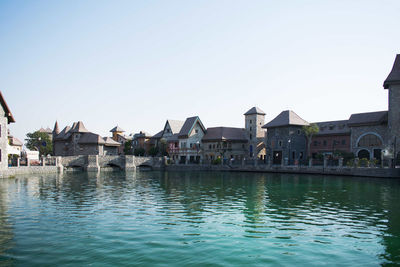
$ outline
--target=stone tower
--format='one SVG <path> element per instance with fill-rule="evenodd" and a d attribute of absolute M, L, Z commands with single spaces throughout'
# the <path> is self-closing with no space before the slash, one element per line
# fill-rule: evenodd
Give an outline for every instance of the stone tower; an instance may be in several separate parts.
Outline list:
<path fill-rule="evenodd" d="M 400 54 L 397 54 L 392 70 L 383 84 L 384 88 L 389 90 L 388 99 L 389 97 L 388 116 L 388 147 L 393 151 L 395 158 L 400 151 L 400 97 Z"/>
<path fill-rule="evenodd" d="M 110 131 L 112 134 L 112 139 L 117 142 L 119 142 L 118 139 L 118 135 L 122 135 L 125 131 L 117 125 L 117 126 L 110 130 Z"/>
<path fill-rule="evenodd" d="M 248 148 L 248 156 L 251 158 L 259 157 L 265 155 L 265 149 L 263 145 L 264 137 L 265 133 L 262 127 L 265 122 L 265 114 L 259 107 L 253 107 L 244 114 L 245 118 L 245 130 L 249 139 Z M 264 155 L 260 155 L 260 153 L 263 154 Z M 264 150 L 264 153 L 261 151 Z"/>

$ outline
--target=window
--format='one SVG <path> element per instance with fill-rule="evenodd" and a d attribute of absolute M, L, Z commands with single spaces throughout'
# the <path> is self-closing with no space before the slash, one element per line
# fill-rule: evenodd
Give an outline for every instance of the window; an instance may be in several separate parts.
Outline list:
<path fill-rule="evenodd" d="M 213 144 L 213 149 L 215 149 L 215 144 Z"/>
<path fill-rule="evenodd" d="M 191 144 L 190 142 L 190 148 L 194 147 L 193 146 L 192 142 Z"/>
<path fill-rule="evenodd" d="M 295 151 L 292 151 L 292 159 L 295 159 Z"/>
<path fill-rule="evenodd" d="M 195 133 L 198 133 L 198 129 L 195 129 Z"/>
<path fill-rule="evenodd" d="M 211 143 L 210 145 L 209 143 L 209 149 L 213 148 L 212 147 Z"/>
<path fill-rule="evenodd" d="M 314 146 L 318 146 L 318 141 L 314 141 Z"/>
<path fill-rule="evenodd" d="M 300 152 L 299 154 L 299 158 L 302 159 L 303 159 L 303 152 Z"/>
<path fill-rule="evenodd" d="M 249 123 L 252 124 L 252 120 L 250 120 Z"/>
<path fill-rule="evenodd" d="M 250 131 L 252 131 L 252 127 L 250 127 Z"/>
<path fill-rule="evenodd" d="M 381 140 L 380 139 L 377 135 L 373 134 L 367 134 L 360 139 L 358 143 L 358 147 L 366 147 L 381 146 L 382 144 Z"/>
<path fill-rule="evenodd" d="M 252 134 L 250 134 L 250 140 L 252 140 Z"/>
<path fill-rule="evenodd" d="M 301 133 L 301 131 L 299 130 L 297 130 L 297 134 L 300 135 Z"/>
<path fill-rule="evenodd" d="M 341 142 L 342 145 L 346 145 L 346 140 L 344 138 Z"/>
<path fill-rule="evenodd" d="M 327 141 L 325 140 L 323 140 L 323 146 L 326 146 L 327 145 Z"/>
<path fill-rule="evenodd" d="M 281 147 L 282 147 L 282 141 L 280 139 L 278 142 L 278 146 Z"/>

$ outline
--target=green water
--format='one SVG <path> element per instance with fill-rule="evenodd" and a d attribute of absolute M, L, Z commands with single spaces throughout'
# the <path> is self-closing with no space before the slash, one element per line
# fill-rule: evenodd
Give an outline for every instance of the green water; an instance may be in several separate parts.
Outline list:
<path fill-rule="evenodd" d="M 0 265 L 33 266 L 122 266 L 129 265 L 152 266 L 293 266 L 347 265 L 372 266 L 387 264 L 400 264 L 400 182 L 396 180 L 298 175 L 239 173 L 179 172 L 137 172 L 133 173 L 103 173 L 99 175 L 83 173 L 22 177 L 0 180 Z"/>

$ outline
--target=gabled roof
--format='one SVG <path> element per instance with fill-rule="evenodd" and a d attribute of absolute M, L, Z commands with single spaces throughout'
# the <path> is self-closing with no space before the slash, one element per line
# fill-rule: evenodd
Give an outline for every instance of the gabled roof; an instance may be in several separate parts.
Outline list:
<path fill-rule="evenodd" d="M 341 135 L 350 134 L 350 129 L 348 126 L 348 120 L 341 120 L 337 121 L 331 121 L 319 122 L 315 123 L 319 128 L 319 132 L 315 135 Z"/>
<path fill-rule="evenodd" d="M 78 143 L 81 144 L 105 144 L 105 142 L 103 138 L 100 135 L 89 132 L 85 133 L 83 133 L 79 139 Z"/>
<path fill-rule="evenodd" d="M 165 139 L 167 139 L 167 142 L 175 142 L 179 140 L 179 134 L 177 133 L 178 134 L 174 134 L 170 136 L 169 136 Z"/>
<path fill-rule="evenodd" d="M 74 125 L 70 131 L 72 133 L 87 133 L 89 132 L 85 127 L 82 121 L 77 121 L 79 122 L 74 123 Z"/>
<path fill-rule="evenodd" d="M 220 141 L 236 141 L 247 142 L 248 140 L 246 134 L 245 129 L 241 128 L 225 127 L 210 127 L 212 128 L 207 128 L 207 132 L 206 133 L 202 139 L 203 142 Z"/>
<path fill-rule="evenodd" d="M 268 123 L 263 126 L 262 128 L 268 128 L 279 127 L 288 126 L 292 125 L 299 126 L 309 125 L 309 123 L 303 119 L 294 112 L 290 110 L 285 110 L 287 111 L 283 111 L 276 117 Z"/>
<path fill-rule="evenodd" d="M 6 116 L 8 120 L 8 124 L 11 123 L 15 123 L 15 120 L 5 100 L 3 96 L 1 90 L 0 93 L 0 103 L 3 108 L 3 109 L 5 112 L 5 116 Z"/>
<path fill-rule="evenodd" d="M 104 145 L 107 146 L 119 146 L 122 144 L 118 142 L 116 142 L 116 141 L 109 137 L 105 137 L 103 138 L 105 143 Z"/>
<path fill-rule="evenodd" d="M 199 123 L 200 127 L 203 129 L 204 133 L 206 130 L 198 116 L 193 116 L 195 117 L 191 117 L 187 118 L 179 133 L 179 138 L 183 138 L 188 137 L 196 123 Z"/>
<path fill-rule="evenodd" d="M 349 126 L 354 126 L 373 125 L 377 125 L 382 124 L 387 122 L 388 118 L 388 111 L 379 111 L 375 112 L 371 112 L 354 114 L 351 115 L 349 120 L 348 123 Z"/>
<path fill-rule="evenodd" d="M 167 120 L 165 125 L 164 128 L 164 132 L 168 123 L 169 127 L 170 126 L 172 134 L 174 134 L 179 133 L 183 125 L 184 125 L 185 121 L 175 120 Z"/>
<path fill-rule="evenodd" d="M 109 131 L 111 132 L 125 132 L 123 129 L 118 126 L 114 127 L 114 128 Z"/>
<path fill-rule="evenodd" d="M 140 131 L 139 133 L 134 134 L 134 139 L 137 138 L 151 138 L 152 136 L 151 134 L 144 131 Z"/>
<path fill-rule="evenodd" d="M 257 107 L 253 107 L 245 113 L 243 114 L 245 115 L 249 115 L 256 114 L 265 115 L 265 113 L 259 108 Z"/>
<path fill-rule="evenodd" d="M 390 85 L 400 85 L 400 54 L 397 54 L 394 62 L 393 67 L 390 73 L 384 82 L 383 86 L 384 86 L 385 89 L 388 89 Z"/>

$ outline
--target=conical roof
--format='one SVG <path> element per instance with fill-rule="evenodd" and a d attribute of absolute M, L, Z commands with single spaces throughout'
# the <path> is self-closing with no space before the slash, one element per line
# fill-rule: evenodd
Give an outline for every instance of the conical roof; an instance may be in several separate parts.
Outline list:
<path fill-rule="evenodd" d="M 263 112 L 260 108 L 256 107 L 253 107 L 245 113 L 243 114 L 245 115 L 249 115 L 256 114 L 265 115 L 264 110 Z"/>
<path fill-rule="evenodd" d="M 56 121 L 54 126 L 53 133 L 58 134 L 59 134 L 60 131 L 59 128 L 58 122 Z"/>
<path fill-rule="evenodd" d="M 393 67 L 390 73 L 384 82 L 383 86 L 384 86 L 385 89 L 388 89 L 390 85 L 400 85 L 400 54 L 397 54 L 394 62 Z"/>

